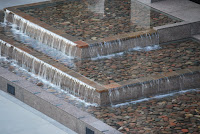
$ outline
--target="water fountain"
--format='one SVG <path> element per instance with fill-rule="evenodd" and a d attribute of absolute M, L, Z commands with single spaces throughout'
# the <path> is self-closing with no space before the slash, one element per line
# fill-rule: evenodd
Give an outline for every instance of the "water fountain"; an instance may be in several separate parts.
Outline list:
<path fill-rule="evenodd" d="M 5 68 L 26 79 L 37 85 L 41 90 L 27 91 L 34 94 L 29 102 L 29 97 L 26 101 L 46 114 L 72 128 L 76 126 L 77 132 L 80 133 L 87 131 L 98 129 L 100 133 L 118 133 L 118 131 L 125 132 L 155 133 L 162 129 L 166 130 L 173 128 L 175 123 L 179 126 L 183 122 L 169 118 L 167 123 L 166 114 L 174 115 L 191 116 L 190 120 L 185 119 L 191 124 L 195 122 L 194 118 L 199 118 L 198 104 L 198 95 L 199 91 L 194 89 L 200 87 L 200 54 L 199 41 L 192 38 L 188 38 L 170 42 L 161 40 L 165 37 L 167 26 L 172 29 L 179 25 L 183 26 L 184 21 L 144 5 L 137 1 L 133 0 L 103 0 L 98 2 L 86 0 L 83 4 L 81 0 L 71 1 L 58 0 L 6 8 L 4 22 L 0 24 L 0 61 L 9 61 L 11 67 L 5 66 Z M 78 112 L 81 108 L 116 129 L 111 132 L 107 125 L 99 129 L 99 124 L 99 120 L 91 118 L 89 114 Z M 55 103 L 52 98 L 42 96 L 41 89 L 56 96 Z M 178 92 L 187 94 L 178 96 L 176 99 L 170 100 L 170 96 L 174 95 Z M 189 130 L 197 131 L 197 125 L 192 124 L 195 127 Z M 74 110 L 69 103 L 79 108 Z M 21 85 L 16 81 L 10 81 L 16 85 Z M 47 104 L 44 106 L 43 101 L 46 97 Z M 12 71 L 12 66 L 20 69 Z M 37 99 L 43 97 L 42 104 Z M 137 130 L 144 127 L 145 132 Z M 24 101 L 25 93 L 20 91 L 24 96 L 21 100 Z M 157 31 L 162 25 L 163 29 Z M 79 122 L 86 124 L 77 125 Z M 185 105 L 191 103 L 191 107 Z M 70 125 L 66 119 L 66 118 L 70 120 Z M 182 98 L 187 98 L 184 100 L 178 100 Z M 183 110 L 177 108 L 179 105 Z M 168 42 L 163 44 L 159 42 Z M 38 97 L 36 100 L 33 96 Z M 188 115 L 190 111 L 192 115 Z M 148 127 L 152 125 L 154 128 Z M 67 104 L 62 101 L 63 99 Z M 70 116 L 66 115 L 67 112 Z"/>
<path fill-rule="evenodd" d="M 170 73 L 165 74 L 166 70 L 162 73 L 163 69 L 157 69 L 155 74 L 150 71 L 150 73 L 133 74 L 140 68 L 141 62 L 151 60 L 146 56 L 152 53 L 148 50 L 163 49 L 159 45 L 159 36 L 156 31 L 151 28 L 155 26 L 163 25 L 167 23 L 176 23 L 181 21 L 181 20 L 157 11 L 134 1 L 127 0 L 127 3 L 123 4 L 124 7 L 126 12 L 121 12 L 117 7 L 116 14 L 110 8 L 111 4 L 118 5 L 123 3 L 119 1 L 112 2 L 104 1 L 105 12 L 95 12 L 89 3 L 83 3 L 79 1 L 74 2 L 69 8 L 68 1 L 48 2 L 44 4 L 37 3 L 33 5 L 18 6 L 5 9 L 4 25 L 9 25 L 11 34 L 18 42 L 22 42 L 22 46 L 15 45 L 6 40 L 1 40 L 1 50 L 3 54 L 17 61 L 19 65 L 65 90 L 81 98 L 86 98 L 87 101 L 97 103 L 101 105 L 118 103 L 144 97 L 148 97 L 155 94 L 167 93 L 176 90 L 191 87 L 185 79 L 190 79 L 187 77 L 183 79 L 180 75 L 185 74 L 190 74 L 194 77 L 194 81 L 199 80 L 198 73 L 193 75 L 193 70 L 198 71 L 198 67 L 187 68 L 183 65 L 183 72 L 179 67 L 170 70 Z M 62 17 L 56 21 L 48 20 L 44 15 L 48 14 L 47 8 L 73 9 L 78 6 L 78 11 L 84 11 L 82 18 L 76 14 L 79 19 L 85 19 L 81 22 L 77 22 L 68 16 L 72 15 L 67 10 L 61 10 L 69 17 L 67 22 L 63 22 Z M 101 27 L 107 26 L 111 32 L 105 29 L 101 29 L 102 33 L 98 36 L 98 34 L 93 35 L 92 33 L 88 32 L 86 26 L 88 26 L 90 30 L 95 31 L 95 26 L 99 26 L 101 23 Z M 125 18 L 129 18 L 127 24 L 128 28 L 124 25 L 124 31 L 121 30 L 122 25 L 113 20 L 113 17 L 120 21 L 124 14 L 126 14 Z M 121 80 L 119 76 L 116 80 L 112 75 L 118 72 L 124 73 L 125 79 Z M 109 65 L 114 60 L 123 63 L 122 68 Z M 142 10 L 148 15 L 138 18 L 133 14 Z M 61 55 L 60 57 L 45 52 L 39 49 L 45 49 Z M 126 65 L 126 56 L 132 60 L 128 61 L 136 64 Z M 39 43 L 32 43 L 24 41 L 28 38 L 30 40 L 34 40 Z M 96 68 L 97 62 L 101 62 L 102 66 Z M 56 16 L 58 12 L 55 9 L 52 16 Z M 84 30 L 89 34 L 78 34 Z M 177 82 L 186 85 L 172 85 Z M 72 26 L 72 22 L 80 24 Z M 151 62 L 156 64 L 157 64 L 157 59 Z M 193 87 L 199 87 L 198 82 Z M 69 27 L 71 27 L 73 32 L 69 31 Z M 86 24 L 89 19 L 91 24 Z M 163 23 L 157 24 L 157 20 Z M 61 62 L 58 58 L 64 58 Z M 19 35 L 20 40 L 15 37 Z M 42 11 L 36 7 L 41 7 Z M 93 17 L 88 19 L 88 15 Z M 108 31 L 103 35 L 103 31 Z M 55 58 L 59 62 L 55 63 Z M 43 54 L 47 55 L 44 59 Z M 68 62 L 72 63 L 70 67 Z M 145 56 L 137 56 L 145 54 Z M 98 73 L 95 75 L 90 73 Z M 113 28 L 114 24 L 117 27 Z M 38 17 L 41 17 L 39 21 Z M 92 68 L 89 66 L 95 66 Z M 148 66 L 152 70 L 151 66 Z M 108 21 L 110 18 L 111 22 Z M 119 71 L 124 69 L 124 71 Z M 168 75 L 173 77 L 168 77 Z"/>

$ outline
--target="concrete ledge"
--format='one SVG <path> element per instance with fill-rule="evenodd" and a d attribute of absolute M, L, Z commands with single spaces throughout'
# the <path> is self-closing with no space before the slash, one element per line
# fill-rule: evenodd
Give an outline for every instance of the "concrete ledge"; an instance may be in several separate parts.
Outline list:
<path fill-rule="evenodd" d="M 191 23 L 185 22 L 181 22 L 179 23 L 171 24 L 163 26 L 155 27 L 153 28 L 158 31 L 159 37 L 159 42 L 162 43 L 181 39 L 191 37 Z"/>
<path fill-rule="evenodd" d="M 196 22 L 191 23 L 191 34 L 193 35 L 200 34 L 200 21 Z"/>
<path fill-rule="evenodd" d="M 166 25 L 164 26 L 154 27 L 155 30 L 157 30 L 157 32 L 159 35 L 159 42 L 162 43 L 168 42 L 170 41 L 182 39 L 192 37 L 192 35 L 199 34 L 200 32 L 200 22 L 189 22 L 183 21 L 185 22 L 181 22 L 173 24 Z"/>
<path fill-rule="evenodd" d="M 121 134 L 120 132 L 111 127 L 87 113 L 82 111 L 74 106 L 55 96 L 30 83 L 18 76 L 12 73 L 1 67 L 0 68 L 0 72 L 5 72 L 0 74 L 0 87 L 3 91 L 7 92 L 7 84 L 9 84 L 15 87 L 15 97 L 20 100 L 27 104 L 43 113 L 52 118 L 76 132 L 80 134 L 85 134 L 86 132 L 86 127 L 90 129 L 96 133 L 94 134 L 104 134 L 102 133 L 111 134 Z"/>

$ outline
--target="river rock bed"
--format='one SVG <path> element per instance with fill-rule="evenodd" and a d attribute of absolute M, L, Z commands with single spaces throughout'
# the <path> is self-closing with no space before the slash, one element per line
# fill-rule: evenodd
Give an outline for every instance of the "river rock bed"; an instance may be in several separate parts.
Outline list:
<path fill-rule="evenodd" d="M 160 99 L 155 99 L 138 103 L 136 104 L 131 104 L 124 106 L 114 108 L 112 107 L 101 107 L 97 108 L 95 107 L 87 109 L 89 112 L 109 125 L 112 126 L 120 131 L 125 134 L 162 134 L 180 133 L 200 134 L 200 90 L 198 91 L 190 92 L 182 94 L 178 94 L 174 96 L 167 97 Z"/>
<path fill-rule="evenodd" d="M 107 0 L 103 1 L 93 0 L 77 0 L 75 1 L 71 1 L 55 2 L 48 4 L 44 4 L 36 6 L 29 7 L 19 8 L 21 11 L 26 13 L 58 29 L 62 30 L 66 33 L 70 35 L 74 36 L 84 41 L 95 40 L 103 39 L 103 38 L 126 33 L 140 31 L 152 28 L 153 27 L 168 24 L 180 22 L 180 20 L 174 17 L 172 17 L 156 10 L 139 3 L 139 2 L 128 0 Z"/>

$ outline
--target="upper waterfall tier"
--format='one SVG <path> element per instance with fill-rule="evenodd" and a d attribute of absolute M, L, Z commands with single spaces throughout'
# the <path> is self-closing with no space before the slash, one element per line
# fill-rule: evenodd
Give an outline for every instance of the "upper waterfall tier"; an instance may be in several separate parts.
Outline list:
<path fill-rule="evenodd" d="M 180 20 L 166 14 L 153 9 L 136 1 L 126 0 L 123 2 L 116 0 L 109 1 L 105 0 L 98 2 L 81 1 L 77 0 L 78 1 L 72 1 L 46 2 L 13 7 L 5 9 L 5 17 L 4 22 L 11 22 L 16 29 L 40 42 L 58 50 L 69 56 L 81 59 L 98 57 L 131 50 L 137 47 L 145 47 L 159 44 L 159 37 L 155 30 L 151 29 L 154 27 L 179 22 Z"/>

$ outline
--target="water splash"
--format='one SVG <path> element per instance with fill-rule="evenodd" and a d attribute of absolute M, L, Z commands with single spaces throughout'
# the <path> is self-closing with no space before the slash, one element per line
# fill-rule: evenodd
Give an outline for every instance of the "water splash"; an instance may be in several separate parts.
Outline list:
<path fill-rule="evenodd" d="M 91 60 L 107 59 L 110 59 L 117 56 L 121 56 L 128 52 L 135 51 L 149 51 L 161 49 L 161 46 L 159 45 L 153 45 L 153 46 L 139 47 L 140 46 L 132 48 L 125 52 L 121 52 L 113 54 L 111 54 L 103 56 L 98 55 L 97 57 L 91 58 Z"/>
<path fill-rule="evenodd" d="M 8 27 L 7 25 L 6 30 L 12 32 L 12 36 L 16 39 L 15 40 L 22 42 L 24 44 L 26 44 L 35 50 L 36 50 L 49 56 L 56 60 L 58 60 L 65 65 L 72 67 L 74 66 L 74 62 L 73 61 L 74 57 L 70 56 L 66 56 L 68 55 L 61 53 L 63 52 L 57 51 L 57 50 L 46 45 L 41 43 L 34 39 L 33 39 L 25 34 L 21 32 L 17 29 L 12 27 L 11 30 L 9 25 Z"/>
<path fill-rule="evenodd" d="M 162 48 L 158 45 L 154 45 L 152 46 L 148 46 L 141 48 L 143 47 L 136 47 L 131 50 L 140 51 L 149 51 L 156 50 Z"/>

